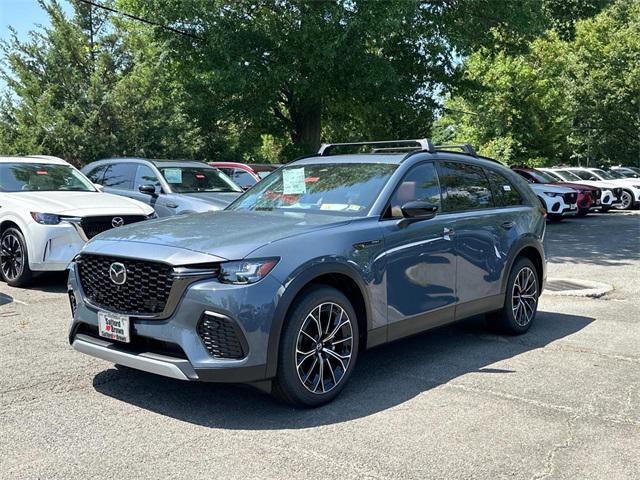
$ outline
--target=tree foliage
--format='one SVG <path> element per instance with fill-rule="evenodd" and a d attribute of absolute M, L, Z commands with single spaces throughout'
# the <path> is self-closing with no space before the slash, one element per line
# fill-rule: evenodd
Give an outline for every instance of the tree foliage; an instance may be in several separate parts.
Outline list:
<path fill-rule="evenodd" d="M 484 48 L 471 54 L 465 63 L 465 90 L 460 90 L 446 101 L 446 114 L 438 121 L 438 131 L 449 139 L 469 141 L 480 146 L 480 151 L 508 163 L 550 164 L 565 163 L 640 163 L 640 35 L 640 0 L 621 0 L 592 18 L 576 22 L 574 39 L 564 41 L 554 30 L 530 43 L 528 52 L 514 55 L 504 51 L 492 52 Z"/>

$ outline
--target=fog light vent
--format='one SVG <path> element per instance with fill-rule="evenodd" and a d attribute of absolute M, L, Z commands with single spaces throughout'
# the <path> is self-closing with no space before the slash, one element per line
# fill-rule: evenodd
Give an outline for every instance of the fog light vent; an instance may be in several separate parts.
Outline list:
<path fill-rule="evenodd" d="M 242 332 L 234 321 L 223 315 L 210 312 L 206 312 L 200 321 L 197 328 L 197 332 L 210 356 L 217 359 L 239 359 L 245 356 L 247 349 Z"/>

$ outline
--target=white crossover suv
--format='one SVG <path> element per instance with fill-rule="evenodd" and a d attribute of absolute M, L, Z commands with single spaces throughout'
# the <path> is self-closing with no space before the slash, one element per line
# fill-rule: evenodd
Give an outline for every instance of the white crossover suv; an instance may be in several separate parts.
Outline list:
<path fill-rule="evenodd" d="M 80 172 L 67 162 L 58 158 L 42 156 L 23 157 L 0 157 L 0 275 L 10 286 L 25 286 L 31 279 L 34 272 L 64 270 L 89 239 L 105 230 L 155 217 L 155 212 L 151 207 L 135 200 L 101 192 Z"/>
<path fill-rule="evenodd" d="M 575 216 L 578 211 L 577 201 L 578 195 L 578 191 L 568 187 L 561 187 L 548 184 L 529 184 L 530 188 L 534 191 L 547 212 L 547 215 L 550 220 L 558 221 L 567 216 Z"/>
<path fill-rule="evenodd" d="M 612 174 L 597 168 L 572 167 L 567 170 L 586 180 L 601 181 L 605 181 L 621 189 L 620 202 L 616 207 L 620 209 L 632 209 L 640 205 L 640 180 L 633 178 L 618 178 Z"/>

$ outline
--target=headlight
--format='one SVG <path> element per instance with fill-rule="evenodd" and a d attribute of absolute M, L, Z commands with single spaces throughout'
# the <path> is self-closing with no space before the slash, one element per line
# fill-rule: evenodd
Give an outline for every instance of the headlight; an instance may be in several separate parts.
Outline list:
<path fill-rule="evenodd" d="M 544 194 L 550 197 L 557 197 L 562 196 L 562 193 L 550 192 L 544 192 Z"/>
<path fill-rule="evenodd" d="M 31 212 L 31 217 L 32 215 L 33 220 L 40 224 L 49 225 L 56 225 L 60 223 L 60 216 L 54 214 L 34 212 Z"/>
<path fill-rule="evenodd" d="M 220 266 L 219 280 L 224 283 L 235 284 L 252 284 L 264 278 L 275 266 L 279 260 L 278 258 L 268 258 L 266 259 L 259 259 L 238 261 L 222 263 Z"/>

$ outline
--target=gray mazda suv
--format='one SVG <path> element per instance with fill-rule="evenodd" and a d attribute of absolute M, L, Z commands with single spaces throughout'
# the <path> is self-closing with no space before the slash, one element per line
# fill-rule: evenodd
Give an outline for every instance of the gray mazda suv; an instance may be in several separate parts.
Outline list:
<path fill-rule="evenodd" d="M 524 180 L 497 162 L 477 156 L 470 146 L 435 146 L 428 140 L 404 141 L 324 145 L 318 154 L 286 164 L 240 197 L 224 210 L 150 221 L 105 232 L 91 240 L 71 264 L 68 287 L 73 316 L 68 339 L 76 350 L 121 365 L 182 380 L 251 383 L 297 406 L 314 407 L 330 401 L 338 395 L 353 372 L 360 351 L 474 315 L 487 313 L 488 321 L 507 334 L 522 334 L 532 326 L 546 275 L 543 242 L 546 214 Z M 330 154 L 342 148 L 363 148 L 372 145 L 368 153 Z"/>

